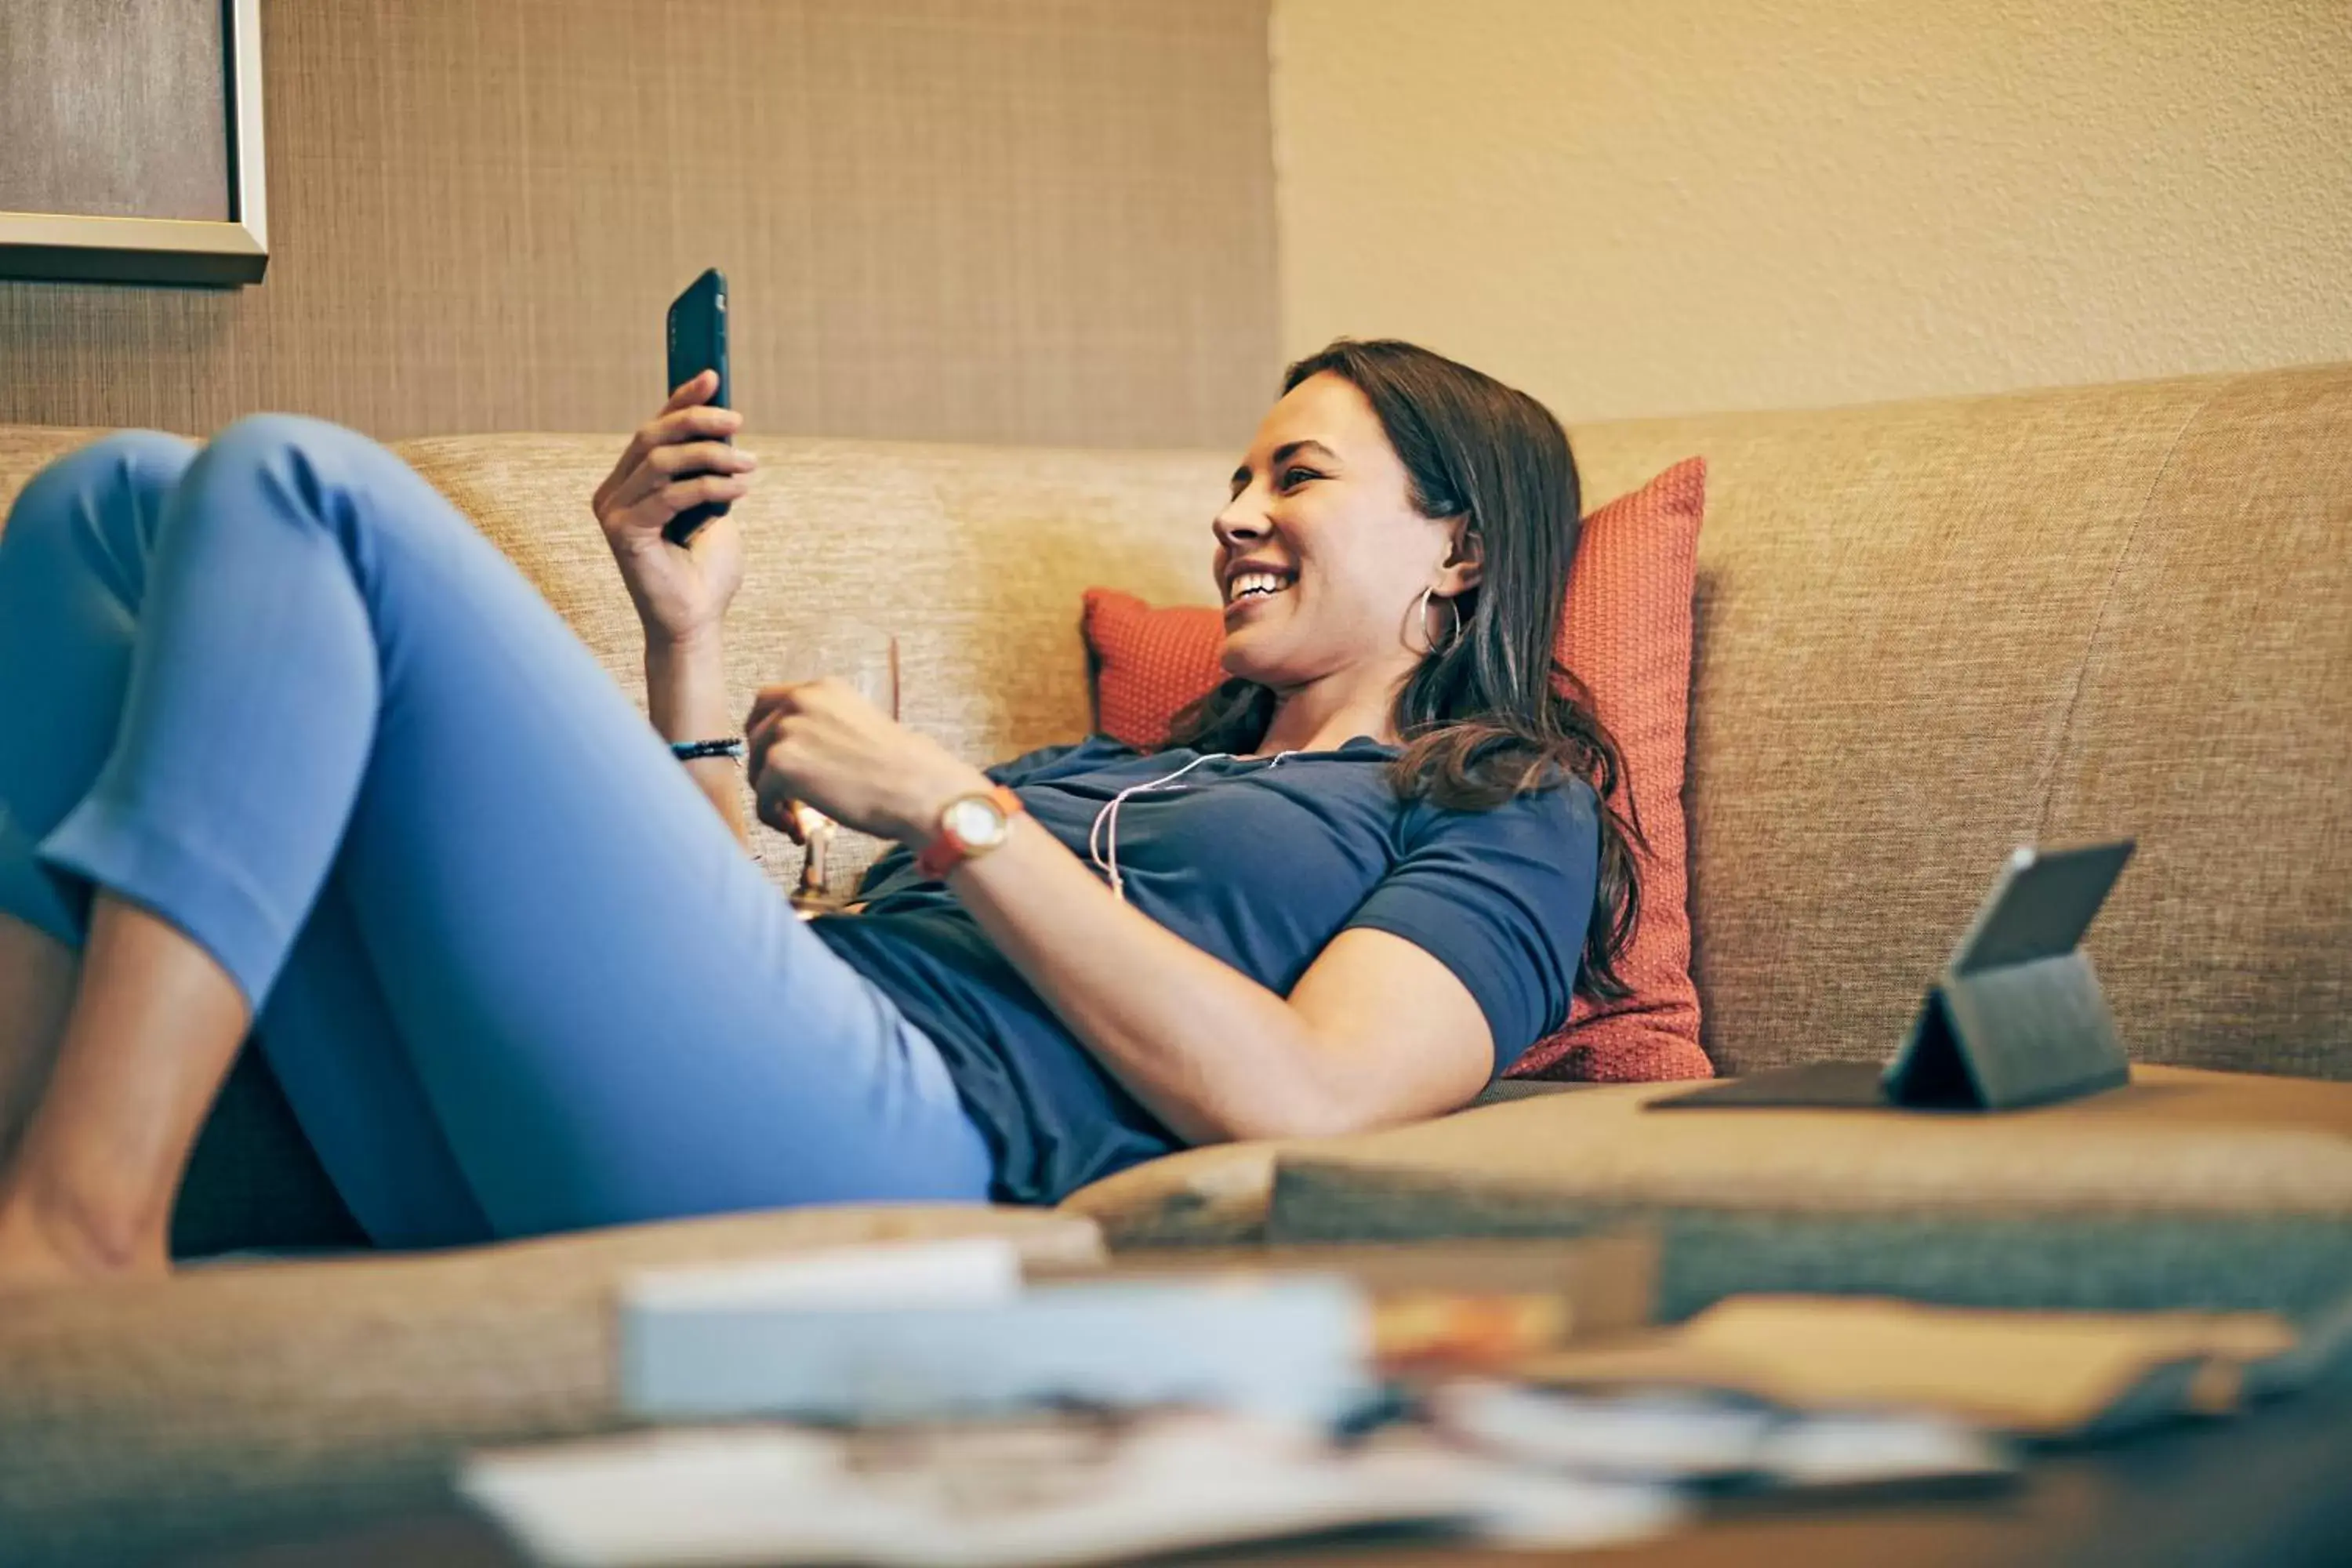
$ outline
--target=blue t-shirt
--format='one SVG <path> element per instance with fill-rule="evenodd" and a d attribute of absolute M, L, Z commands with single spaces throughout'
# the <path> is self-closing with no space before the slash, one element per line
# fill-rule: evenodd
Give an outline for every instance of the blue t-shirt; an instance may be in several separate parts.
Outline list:
<path fill-rule="evenodd" d="M 1130 904 L 1196 946 L 1285 996 L 1339 931 L 1361 926 L 1399 935 L 1444 963 L 1479 1003 L 1492 1031 L 1497 1073 L 1566 1020 L 1591 911 L 1598 859 L 1598 798 L 1581 780 L 1520 796 L 1489 812 L 1464 812 L 1397 797 L 1386 773 L 1397 751 L 1360 736 L 1336 751 L 1202 763 L 1166 787 L 1129 795 L 1117 812 L 1117 861 Z M 992 944 L 943 882 L 922 878 L 902 848 L 878 859 L 861 883 L 864 913 L 817 920 L 813 929 L 934 1040 L 995 1157 L 996 1195 L 1008 1202 L 1049 1203 L 1088 1183 L 1182 1144 L 1100 1065 Z M 1098 737 L 1029 754 L 989 773 L 1016 791 L 1035 820 L 1083 859 L 1097 816 L 1119 791 L 1161 778 L 1200 757 L 1189 749 L 1146 754 Z"/>

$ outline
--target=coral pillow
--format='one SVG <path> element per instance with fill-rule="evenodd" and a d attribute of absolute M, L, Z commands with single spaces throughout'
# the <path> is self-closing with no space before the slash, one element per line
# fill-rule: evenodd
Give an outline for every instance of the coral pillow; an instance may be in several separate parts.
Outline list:
<path fill-rule="evenodd" d="M 1584 521 L 1559 638 L 1559 657 L 1590 689 L 1600 717 L 1617 740 L 1626 764 L 1635 812 L 1648 838 L 1642 921 L 1619 964 L 1633 994 L 1608 1004 L 1578 997 L 1566 1027 L 1525 1052 L 1508 1076 L 1634 1081 L 1710 1077 L 1713 1070 L 1699 1045 L 1699 1003 L 1690 973 L 1686 826 L 1681 800 L 1693 641 L 1692 601 L 1705 498 L 1706 461 L 1694 457 L 1592 513 Z M 1175 711 L 1223 680 L 1221 612 L 1204 606 L 1152 607 L 1124 593 L 1097 588 L 1085 595 L 1084 631 L 1095 667 L 1098 729 L 1125 743 L 1149 748 L 1163 742 Z"/>
<path fill-rule="evenodd" d="M 1125 744 L 1148 751 L 1157 749 L 1167 740 L 1176 712 L 1222 682 L 1223 616 L 1219 609 L 1199 605 L 1156 607 L 1117 589 L 1088 589 L 1084 595 L 1083 632 L 1093 665 L 1097 730 Z"/>

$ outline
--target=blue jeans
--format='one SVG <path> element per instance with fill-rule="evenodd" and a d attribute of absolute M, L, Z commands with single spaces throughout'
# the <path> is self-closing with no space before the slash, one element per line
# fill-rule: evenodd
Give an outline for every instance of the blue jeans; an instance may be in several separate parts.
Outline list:
<path fill-rule="evenodd" d="M 215 957 L 257 1011 L 256 1041 L 351 1212 L 380 1245 L 444 1245 L 704 1213 L 840 1201 L 983 1199 L 991 1156 L 930 1040 L 803 926 L 623 693 L 521 575 L 421 479 L 373 442 L 317 421 L 268 416 L 236 424 L 201 450 L 160 434 L 121 433 L 53 464 L 25 488 L 0 538 L 0 910 L 78 946 L 95 885 L 155 912 Z"/>

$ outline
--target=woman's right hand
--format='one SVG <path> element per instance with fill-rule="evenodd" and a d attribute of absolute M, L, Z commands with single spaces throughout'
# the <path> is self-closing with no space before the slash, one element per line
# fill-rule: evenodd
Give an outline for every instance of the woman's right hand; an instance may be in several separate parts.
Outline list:
<path fill-rule="evenodd" d="M 707 371 L 677 388 L 655 418 L 636 432 L 591 502 L 651 643 L 687 646 L 715 635 L 742 579 L 741 539 L 731 515 L 710 519 L 683 547 L 665 540 L 662 530 L 680 512 L 703 502 L 739 500 L 748 490 L 757 458 L 726 443 L 742 426 L 740 414 L 706 404 L 718 386 L 715 373 Z"/>

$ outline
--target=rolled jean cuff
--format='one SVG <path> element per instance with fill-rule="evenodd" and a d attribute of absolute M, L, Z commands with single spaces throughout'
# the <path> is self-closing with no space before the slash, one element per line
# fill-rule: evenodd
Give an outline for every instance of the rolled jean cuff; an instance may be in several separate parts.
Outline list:
<path fill-rule="evenodd" d="M 82 944 L 87 915 L 87 900 L 72 884 L 49 873 L 37 862 L 37 846 L 0 805 L 0 912 L 15 918 L 74 949 Z"/>
<path fill-rule="evenodd" d="M 253 1012 L 258 1012 L 291 947 L 300 921 L 272 910 L 230 863 L 163 829 L 145 813 L 95 794 L 86 798 L 40 843 L 39 861 L 54 869 L 81 878 L 155 914 L 196 942 L 226 970 Z"/>

